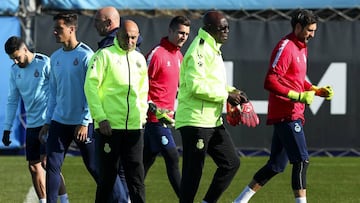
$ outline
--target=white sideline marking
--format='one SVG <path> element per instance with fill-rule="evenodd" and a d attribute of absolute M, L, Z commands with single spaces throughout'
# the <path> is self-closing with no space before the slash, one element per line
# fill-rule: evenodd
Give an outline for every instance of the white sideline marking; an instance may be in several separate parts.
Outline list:
<path fill-rule="evenodd" d="M 32 185 L 29 189 L 29 190 L 23 203 L 35 203 L 39 202 L 38 198 L 36 194 L 35 190 L 33 186 Z"/>

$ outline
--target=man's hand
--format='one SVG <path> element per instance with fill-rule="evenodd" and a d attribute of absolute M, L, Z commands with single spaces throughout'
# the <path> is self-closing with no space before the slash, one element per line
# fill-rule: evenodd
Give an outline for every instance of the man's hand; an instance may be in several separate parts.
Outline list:
<path fill-rule="evenodd" d="M 75 134 L 74 135 L 76 140 L 81 141 L 79 142 L 83 142 L 87 141 L 88 129 L 88 127 L 87 126 L 79 125 L 78 125 L 75 130 Z"/>
<path fill-rule="evenodd" d="M 104 120 L 100 122 L 99 123 L 99 127 L 100 133 L 104 135 L 111 136 L 112 134 L 112 129 L 109 121 L 108 120 Z"/>
<path fill-rule="evenodd" d="M 227 103 L 228 102 L 233 106 L 238 106 L 236 105 L 241 104 L 245 102 L 248 102 L 249 100 L 246 94 L 245 93 L 245 92 L 244 92 L 236 89 L 231 92 L 230 91 L 227 99 Z"/>
<path fill-rule="evenodd" d="M 7 130 L 4 130 L 3 133 L 2 141 L 5 146 L 9 146 L 11 144 L 10 135 L 11 131 Z"/>
<path fill-rule="evenodd" d="M 45 144 L 47 141 L 49 128 L 49 124 L 44 124 L 40 130 L 38 140 L 39 138 L 39 141 L 43 144 Z"/>
<path fill-rule="evenodd" d="M 329 86 L 320 87 L 320 88 L 316 86 L 312 86 L 312 90 L 316 91 L 315 92 L 315 95 L 318 96 L 323 97 L 327 100 L 331 100 L 334 94 L 334 92 L 331 86 L 327 85 Z"/>
<path fill-rule="evenodd" d="M 291 90 L 290 90 L 287 95 L 289 99 L 310 105 L 314 99 L 315 91 L 311 90 L 312 91 L 308 91 L 300 92 L 301 93 Z"/>
<path fill-rule="evenodd" d="M 167 125 L 174 126 L 175 124 L 175 120 L 169 115 L 173 115 L 174 113 L 174 112 L 164 109 L 160 109 L 151 101 L 148 102 L 149 106 L 149 111 L 150 111 L 155 114 L 155 115 L 159 122 L 163 124 L 165 128 L 166 127 L 169 126 Z"/>

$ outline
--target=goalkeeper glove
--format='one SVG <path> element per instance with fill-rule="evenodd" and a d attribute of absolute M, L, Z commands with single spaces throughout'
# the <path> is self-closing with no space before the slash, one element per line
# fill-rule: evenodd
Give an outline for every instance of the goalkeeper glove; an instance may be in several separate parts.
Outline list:
<path fill-rule="evenodd" d="M 232 106 L 228 101 L 226 104 L 227 115 L 226 113 L 226 119 L 229 124 L 233 126 L 239 125 L 240 121 L 240 111 L 238 107 L 236 106 Z"/>
<path fill-rule="evenodd" d="M 168 110 L 156 108 L 158 107 L 151 101 L 148 102 L 149 106 L 149 110 L 153 113 L 154 113 L 159 122 L 163 124 L 165 128 L 168 125 L 175 126 L 175 120 L 168 115 L 174 114 L 173 113 L 173 112 Z"/>
<path fill-rule="evenodd" d="M 320 88 L 316 86 L 313 85 L 311 89 L 315 91 L 315 95 L 318 96 L 323 97 L 327 100 L 331 100 L 334 94 L 334 92 L 331 86 L 327 85 L 329 86 L 320 87 Z"/>
<path fill-rule="evenodd" d="M 11 131 L 7 130 L 4 130 L 3 133 L 2 141 L 4 145 L 5 146 L 9 146 L 11 144 L 10 135 Z"/>
<path fill-rule="evenodd" d="M 248 127 L 255 127 L 259 124 L 259 120 L 258 116 L 255 112 L 253 107 L 250 101 L 247 102 L 240 105 L 240 122 Z"/>
<path fill-rule="evenodd" d="M 290 90 L 287 95 L 289 99 L 310 105 L 312 103 L 315 93 L 315 91 L 309 91 L 299 92 L 301 93 L 291 90 Z"/>
<path fill-rule="evenodd" d="M 232 106 L 228 101 L 226 108 L 227 108 L 227 112 L 226 119 L 229 124 L 233 126 L 239 125 L 240 123 L 249 127 L 256 127 L 259 123 L 259 119 L 257 115 L 254 110 L 254 109 L 250 101 L 249 101 L 245 103 L 240 104 L 242 105 Z"/>

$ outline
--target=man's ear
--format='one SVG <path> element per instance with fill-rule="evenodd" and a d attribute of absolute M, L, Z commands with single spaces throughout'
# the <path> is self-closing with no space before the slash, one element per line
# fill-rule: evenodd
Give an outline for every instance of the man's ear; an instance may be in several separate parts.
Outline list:
<path fill-rule="evenodd" d="M 105 21 L 106 25 L 110 27 L 111 26 L 113 22 L 109 19 L 108 19 Z"/>
<path fill-rule="evenodd" d="M 297 23 L 295 26 L 294 32 L 295 34 L 300 33 L 303 29 L 303 28 L 300 23 Z"/>

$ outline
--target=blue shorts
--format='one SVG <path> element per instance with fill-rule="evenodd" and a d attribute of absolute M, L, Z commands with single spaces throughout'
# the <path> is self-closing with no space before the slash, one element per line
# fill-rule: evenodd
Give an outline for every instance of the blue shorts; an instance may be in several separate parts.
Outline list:
<path fill-rule="evenodd" d="M 41 129 L 41 127 L 37 127 L 35 128 L 27 128 L 26 131 L 26 159 L 27 161 L 31 161 L 40 160 L 40 155 L 46 155 L 46 145 L 40 143 L 39 137 L 39 133 Z"/>
<path fill-rule="evenodd" d="M 268 164 L 274 171 L 279 172 L 283 172 L 288 162 L 293 163 L 301 162 L 309 159 L 309 155 L 307 149 L 306 141 L 302 123 L 300 119 L 295 121 L 287 122 L 283 122 L 274 124 L 274 131 L 272 141 L 270 158 Z"/>
<path fill-rule="evenodd" d="M 170 128 L 164 127 L 161 123 L 157 122 L 149 122 L 145 124 L 144 137 L 144 144 L 148 149 L 150 151 L 153 153 L 157 153 L 161 151 L 161 149 L 165 148 L 176 148 L 176 145 Z"/>

